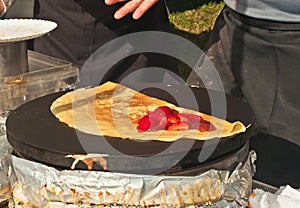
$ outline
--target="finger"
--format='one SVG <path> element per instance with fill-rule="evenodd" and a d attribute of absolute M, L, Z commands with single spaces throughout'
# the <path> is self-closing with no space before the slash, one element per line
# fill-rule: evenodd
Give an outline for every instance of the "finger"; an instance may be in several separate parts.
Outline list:
<path fill-rule="evenodd" d="M 2 1 L 4 0 L 0 0 L 0 18 L 6 11 L 6 7 L 4 2 Z"/>
<path fill-rule="evenodd" d="M 134 12 L 139 6 L 143 1 L 144 0 L 132 0 L 130 1 L 123 6 L 118 10 L 116 12 L 114 15 L 115 20 L 116 19 L 120 19 L 122 18 L 128 14 Z"/>
<path fill-rule="evenodd" d="M 111 5 L 115 4 L 119 2 L 123 2 L 127 0 L 106 0 L 104 1 L 106 5 Z"/>
<path fill-rule="evenodd" d="M 144 15 L 152 6 L 158 2 L 158 0 L 146 0 L 141 3 L 143 4 L 140 4 L 140 5 L 134 12 L 132 16 L 133 16 L 133 19 L 138 19 Z"/>

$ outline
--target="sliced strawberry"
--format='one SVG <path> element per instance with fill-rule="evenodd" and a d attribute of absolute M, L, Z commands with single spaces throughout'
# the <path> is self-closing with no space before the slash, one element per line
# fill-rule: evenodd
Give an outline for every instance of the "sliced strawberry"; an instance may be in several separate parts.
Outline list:
<path fill-rule="evenodd" d="M 200 132 L 208 131 L 212 131 L 216 129 L 211 123 L 205 120 L 204 120 L 200 122 L 200 124 L 199 128 L 198 128 Z"/>
<path fill-rule="evenodd" d="M 180 114 L 179 113 L 177 110 L 173 109 L 171 109 L 171 114 L 174 115 Z"/>
<path fill-rule="evenodd" d="M 175 131 L 188 130 L 189 128 L 189 123 L 187 122 L 179 122 L 172 124 L 167 127 L 167 130 L 171 131 Z"/>
<path fill-rule="evenodd" d="M 158 109 L 157 109 L 154 111 L 149 113 L 149 118 L 151 122 L 151 128 L 149 129 L 154 130 L 160 130 L 165 129 L 165 128 L 167 124 L 167 118 L 165 114 L 162 110 Z"/>
<path fill-rule="evenodd" d="M 149 117 L 151 117 L 157 120 L 161 120 L 160 119 L 167 116 L 164 111 L 158 108 L 157 109 L 153 110 L 155 111 L 149 112 Z"/>
<path fill-rule="evenodd" d="M 173 110 L 171 109 L 167 106 L 161 106 L 156 109 L 157 110 L 163 111 L 166 116 L 171 115 L 173 115 Z"/>
<path fill-rule="evenodd" d="M 141 118 L 138 122 L 138 127 L 136 128 L 140 131 L 153 130 L 151 131 L 157 130 L 164 129 L 164 128 L 166 124 L 162 127 L 160 126 L 162 126 L 161 121 L 149 116 L 150 115 L 145 115 L 145 116 Z M 166 118 L 165 119 L 166 121 Z"/>
<path fill-rule="evenodd" d="M 192 129 L 199 129 L 200 123 L 200 121 L 193 120 L 189 122 L 189 128 Z"/>
<path fill-rule="evenodd" d="M 139 132 L 145 131 L 149 129 L 151 127 L 151 123 L 148 115 L 147 115 L 143 117 L 138 121 L 138 126 L 137 128 Z"/>
<path fill-rule="evenodd" d="M 168 122 L 169 126 L 171 124 L 177 123 L 181 121 L 179 117 L 175 115 L 171 115 L 169 116 L 168 117 Z"/>
<path fill-rule="evenodd" d="M 201 122 L 203 119 L 201 116 L 193 114 L 187 113 L 181 113 L 177 115 L 183 120 L 194 121 L 196 121 Z"/>
<path fill-rule="evenodd" d="M 168 126 L 168 122 L 167 117 L 162 117 L 161 119 L 155 127 L 156 130 L 163 130 Z"/>
<path fill-rule="evenodd" d="M 201 116 L 193 114 L 187 113 L 178 113 L 178 111 L 170 108 L 167 106 L 162 106 L 155 109 L 154 111 L 150 112 L 145 116 L 141 118 L 138 122 L 138 126 L 137 128 L 139 132 L 148 131 L 166 130 L 177 131 L 192 129 L 197 129 L 202 132 L 207 131 L 212 131 L 216 129 L 210 122 L 204 120 Z"/>

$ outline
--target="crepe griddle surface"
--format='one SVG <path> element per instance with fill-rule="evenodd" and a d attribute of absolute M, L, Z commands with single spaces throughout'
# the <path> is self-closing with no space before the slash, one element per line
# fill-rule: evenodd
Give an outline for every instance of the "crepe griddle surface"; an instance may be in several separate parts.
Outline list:
<path fill-rule="evenodd" d="M 242 147 L 251 135 L 251 128 L 244 133 L 231 138 L 213 139 L 208 142 L 181 138 L 177 141 L 176 150 L 172 149 L 173 142 L 150 141 L 144 142 L 125 139 L 97 136 L 84 133 L 75 130 L 60 122 L 50 111 L 50 106 L 55 99 L 67 92 L 60 92 L 36 99 L 19 107 L 8 116 L 6 124 L 8 140 L 16 152 L 25 158 L 41 162 L 63 168 L 70 168 L 74 159 L 64 157 L 70 154 L 85 154 L 89 153 L 100 154 L 104 154 L 106 159 L 109 160 L 111 165 L 115 164 L 113 170 L 123 172 L 135 170 L 154 169 L 164 167 L 166 161 L 178 159 L 177 155 L 187 150 L 184 148 L 192 142 L 192 146 L 189 151 L 181 161 L 175 161 L 182 164 L 189 163 L 193 164 L 198 163 L 198 156 L 203 148 L 215 148 L 212 154 L 203 162 L 207 162 L 220 157 Z M 227 121 L 241 121 L 246 125 L 253 124 L 254 120 L 253 112 L 248 105 L 240 100 L 230 96 L 226 96 L 227 102 Z M 167 86 L 168 91 L 155 88 L 146 88 L 141 91 L 142 93 L 165 100 L 172 103 L 177 104 L 173 96 L 176 93 L 181 96 L 181 85 Z M 201 112 L 210 114 L 210 103 L 208 94 L 205 89 L 193 88 L 192 90 L 199 108 Z M 155 162 L 145 166 L 143 157 L 155 157 Z M 86 165 L 78 162 L 77 169 L 87 169 Z M 92 167 L 96 170 L 103 170 L 102 166 L 96 164 Z M 191 108 L 192 104 L 186 103 L 184 107 Z M 218 96 L 218 92 L 211 91 L 214 95 Z M 134 89 L 134 85 L 129 87 Z M 113 151 L 108 147 L 113 147 Z M 173 90 L 170 95 L 170 89 Z"/>

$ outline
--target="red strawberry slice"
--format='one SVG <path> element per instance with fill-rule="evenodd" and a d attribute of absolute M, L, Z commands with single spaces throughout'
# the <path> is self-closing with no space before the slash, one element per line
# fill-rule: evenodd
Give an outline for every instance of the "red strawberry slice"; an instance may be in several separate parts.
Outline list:
<path fill-rule="evenodd" d="M 173 114 L 173 110 L 171 109 L 167 106 L 161 106 L 156 109 L 157 110 L 164 112 L 165 116 L 172 115 Z"/>
<path fill-rule="evenodd" d="M 148 113 L 148 114 L 138 121 L 138 126 L 137 128 L 139 132 L 148 131 L 167 130 L 178 131 L 192 129 L 197 129 L 202 132 L 207 131 L 212 131 L 216 129 L 210 122 L 204 120 L 201 116 L 193 114 L 187 113 L 178 113 L 178 111 L 170 108 L 167 106 L 162 106 L 157 108 L 153 111 Z"/>
<path fill-rule="evenodd" d="M 168 122 L 169 126 L 171 124 L 177 123 L 181 121 L 179 117 L 175 115 L 171 115 L 169 116 L 168 117 Z"/>
<path fill-rule="evenodd" d="M 191 122 L 194 121 L 196 121 L 201 122 L 203 119 L 201 116 L 193 114 L 187 113 L 181 113 L 177 115 L 183 120 L 187 120 Z"/>
<path fill-rule="evenodd" d="M 167 130 L 171 131 L 175 131 L 188 130 L 189 128 L 189 123 L 187 122 L 179 122 L 172 124 L 167 127 Z"/>
<path fill-rule="evenodd" d="M 162 110 L 158 109 L 157 109 L 154 111 L 149 113 L 148 115 L 152 125 L 151 126 L 151 130 L 160 130 L 165 129 L 165 128 L 167 124 L 167 118 L 165 114 Z"/>
<path fill-rule="evenodd" d="M 211 123 L 205 120 L 204 120 L 200 122 L 200 124 L 199 128 L 198 128 L 200 132 L 208 131 L 212 131 L 216 129 Z"/>
<path fill-rule="evenodd" d="M 189 122 L 189 128 L 192 129 L 199 129 L 199 127 L 201 122 L 199 121 L 197 121 L 193 120 Z"/>
<path fill-rule="evenodd" d="M 156 130 L 161 130 L 165 129 L 168 124 L 167 119 L 166 117 L 162 117 L 157 123 L 158 124 L 152 127 Z"/>
<path fill-rule="evenodd" d="M 154 111 L 150 112 L 149 111 L 149 116 L 157 120 L 159 120 L 163 118 L 163 117 L 167 117 L 167 115 L 164 111 L 159 108 L 156 108 Z"/>
<path fill-rule="evenodd" d="M 166 118 L 159 120 L 158 120 L 154 118 L 149 116 L 150 115 L 145 115 L 143 118 L 138 121 L 138 125 L 137 129 L 140 131 L 152 130 L 152 131 L 164 129 L 166 125 Z M 165 122 L 161 121 L 164 120 L 165 120 Z"/>
<path fill-rule="evenodd" d="M 147 115 L 143 117 L 138 121 L 138 126 L 137 128 L 139 132 L 142 132 L 147 130 L 151 127 L 151 123 L 148 115 Z"/>
<path fill-rule="evenodd" d="M 177 110 L 173 109 L 171 109 L 171 114 L 174 115 L 180 114 L 179 113 Z"/>

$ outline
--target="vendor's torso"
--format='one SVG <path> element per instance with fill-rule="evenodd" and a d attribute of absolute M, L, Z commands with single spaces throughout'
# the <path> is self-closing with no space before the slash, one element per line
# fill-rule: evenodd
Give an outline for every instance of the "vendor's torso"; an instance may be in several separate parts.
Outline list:
<path fill-rule="evenodd" d="M 232 9 L 242 14 L 252 17 L 260 19 L 270 20 L 282 22 L 300 22 L 300 0 L 286 0 L 282 1 L 274 0 L 224 0 L 225 3 Z"/>

